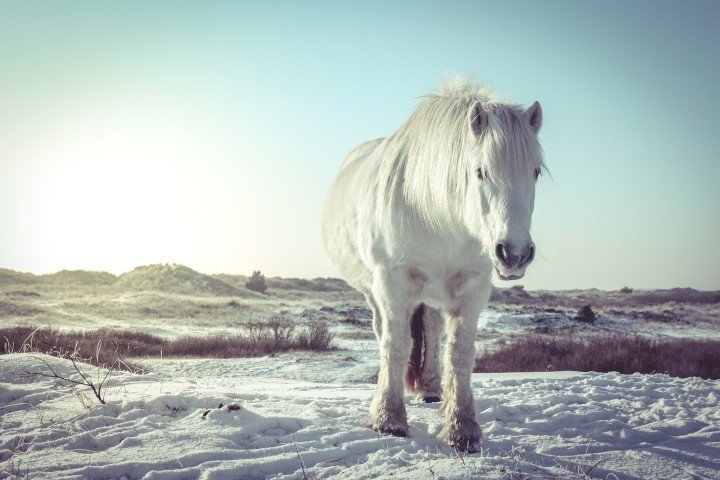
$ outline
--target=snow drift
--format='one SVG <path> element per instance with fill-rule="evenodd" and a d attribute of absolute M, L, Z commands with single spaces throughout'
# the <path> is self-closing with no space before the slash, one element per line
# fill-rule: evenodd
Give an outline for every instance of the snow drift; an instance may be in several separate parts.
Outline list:
<path fill-rule="evenodd" d="M 336 361 L 334 355 L 280 356 L 249 360 L 189 360 L 149 361 L 158 373 L 147 375 L 113 372 L 106 404 L 84 408 L 67 385 L 54 388 L 54 380 L 18 374 L 44 367 L 37 355 L 12 354 L 0 356 L 0 476 L 27 475 L 31 478 L 80 479 L 84 478 L 207 479 L 234 478 L 300 479 L 304 471 L 313 478 L 498 478 L 511 474 L 569 478 L 606 477 L 611 473 L 620 478 L 712 478 L 718 471 L 717 445 L 720 440 L 720 382 L 695 379 L 680 379 L 659 375 L 630 375 L 565 372 L 526 374 L 474 374 L 472 383 L 478 420 L 484 431 L 482 453 L 462 457 L 435 438 L 443 423 L 435 405 L 408 403 L 410 438 L 381 437 L 365 426 L 374 385 L 347 382 L 341 372 L 350 366 Z M 315 370 L 327 383 L 288 379 L 293 364 L 307 362 L 302 370 L 309 375 Z M 41 357 L 62 374 L 71 374 L 73 368 L 67 361 L 51 357 Z M 94 367 L 82 365 L 91 374 Z"/>

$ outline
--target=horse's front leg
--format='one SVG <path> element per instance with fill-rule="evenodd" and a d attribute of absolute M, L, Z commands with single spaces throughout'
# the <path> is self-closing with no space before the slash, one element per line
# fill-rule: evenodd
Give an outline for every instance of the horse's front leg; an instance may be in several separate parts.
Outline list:
<path fill-rule="evenodd" d="M 412 304 L 409 300 L 409 288 L 404 275 L 396 271 L 380 271 L 375 274 L 373 289 L 373 297 L 378 307 L 382 323 L 379 341 L 380 355 L 380 369 L 376 392 L 371 406 L 372 428 L 379 432 L 396 436 L 407 436 L 408 430 L 406 412 L 403 399 L 404 387 L 403 381 L 407 370 L 411 346 L 410 327 L 410 317 Z"/>
<path fill-rule="evenodd" d="M 444 366 L 444 383 L 443 402 L 441 409 L 445 415 L 445 426 L 440 436 L 457 449 L 471 453 L 479 452 L 479 442 L 482 435 L 475 417 L 474 401 L 470 384 L 475 357 L 475 339 L 477 322 L 481 310 L 487 302 L 489 286 L 480 291 L 470 292 L 458 299 L 457 304 L 446 315 L 446 333 L 447 339 Z"/>
<path fill-rule="evenodd" d="M 367 293 L 365 296 L 367 302 L 371 310 L 372 314 L 372 323 L 374 332 L 378 341 L 382 340 L 381 339 L 382 333 L 382 318 L 380 313 L 379 308 L 371 293 Z"/>

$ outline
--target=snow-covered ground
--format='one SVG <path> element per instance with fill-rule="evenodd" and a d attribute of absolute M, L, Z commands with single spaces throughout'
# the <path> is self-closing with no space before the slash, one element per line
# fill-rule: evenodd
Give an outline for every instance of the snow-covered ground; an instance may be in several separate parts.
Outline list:
<path fill-rule="evenodd" d="M 720 382 L 697 379 L 680 379 L 659 375 L 628 375 L 567 372 L 510 374 L 474 374 L 472 383 L 478 420 L 484 432 L 481 454 L 459 455 L 435 437 L 443 425 L 436 404 L 415 403 L 408 395 L 409 438 L 381 437 L 366 426 L 373 385 L 363 381 L 367 370 L 348 350 L 322 354 L 283 355 L 253 359 L 213 360 L 150 360 L 144 364 L 157 372 L 147 375 L 113 372 L 104 406 L 87 396 L 88 409 L 69 387 L 47 378 L 19 375 L 27 371 L 48 371 L 41 358 L 65 376 L 73 372 L 70 362 L 47 356 L 16 354 L 0 356 L 0 477 L 72 479 L 165 479 L 348 478 L 459 478 L 717 478 L 720 471 Z M 84 365 L 86 371 L 94 374 L 94 367 Z"/>
<path fill-rule="evenodd" d="M 103 406 L 93 398 L 89 390 L 24 372 L 47 372 L 46 362 L 63 375 L 73 374 L 69 361 L 35 354 L 0 355 L 0 478 L 186 479 L 397 478 L 420 479 L 530 478 L 673 479 L 720 478 L 720 381 L 674 378 L 663 375 L 630 375 L 569 372 L 473 375 L 476 414 L 484 434 L 481 454 L 460 455 L 436 438 L 443 422 L 435 404 L 416 403 L 408 394 L 409 438 L 382 437 L 367 427 L 370 402 L 379 364 L 376 344 L 363 298 L 334 279 L 271 279 L 267 296 L 244 290 L 244 278 L 225 275 L 207 276 L 181 266 L 148 266 L 118 277 L 90 272 L 61 272 L 41 277 L 0 269 L 0 327 L 25 326 L 86 330 L 109 327 L 136 330 L 169 338 L 237 333 L 250 322 L 262 321 L 278 314 L 295 321 L 298 327 L 324 321 L 335 335 L 336 350 L 325 353 L 296 353 L 245 359 L 133 359 L 152 373 L 143 375 L 113 371 Z M 720 339 L 720 293 L 683 290 L 627 292 L 532 292 L 510 289 L 495 293 L 491 306 L 481 315 L 476 341 L 479 353 L 492 350 L 520 335 L 536 332 L 552 336 L 587 336 L 609 334 Z M 592 326 L 575 321 L 574 314 L 583 304 L 591 304 L 599 317 Z M 84 364 L 82 370 L 96 376 L 96 368 Z"/>

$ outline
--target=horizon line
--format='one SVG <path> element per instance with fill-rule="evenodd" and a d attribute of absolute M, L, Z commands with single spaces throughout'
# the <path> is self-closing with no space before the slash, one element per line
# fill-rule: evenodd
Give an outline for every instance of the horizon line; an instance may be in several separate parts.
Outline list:
<path fill-rule="evenodd" d="M 55 271 L 44 273 L 38 273 L 27 271 L 16 270 L 10 267 L 0 266 L 0 270 L 5 270 L 20 274 L 29 275 L 36 277 L 48 276 L 64 272 L 74 272 L 97 273 L 112 275 L 117 278 L 140 268 L 154 266 L 173 266 L 186 268 L 201 275 L 216 276 L 223 275 L 249 277 L 251 274 L 219 272 L 213 273 L 205 273 L 184 264 L 173 262 L 165 263 L 159 262 L 154 263 L 139 265 L 131 269 L 118 274 L 106 270 L 78 269 L 73 269 L 63 268 Z M 537 292 L 548 291 L 556 292 L 587 291 L 616 292 L 621 290 L 621 288 L 630 288 L 634 291 L 640 291 L 647 292 L 668 290 L 683 289 L 694 290 L 700 292 L 720 292 L 720 290 L 708 290 L 685 286 L 678 286 L 666 288 L 649 288 L 625 286 L 617 289 L 605 289 L 594 287 L 585 287 L 552 289 L 544 288 L 527 288 L 521 284 L 510 285 L 506 287 L 498 285 L 496 282 L 491 282 L 493 288 L 506 289 L 512 289 L 520 286 L 522 290 Z M 343 278 L 330 276 L 326 277 L 272 276 L 263 275 L 269 279 L 289 279 L 318 280 L 322 279 L 339 280 L 347 283 Z M 348 284 L 349 288 L 354 288 Z"/>

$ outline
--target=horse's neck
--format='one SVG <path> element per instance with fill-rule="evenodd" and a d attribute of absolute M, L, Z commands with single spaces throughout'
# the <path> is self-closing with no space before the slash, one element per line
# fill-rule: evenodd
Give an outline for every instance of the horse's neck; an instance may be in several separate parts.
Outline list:
<path fill-rule="evenodd" d="M 423 239 L 428 242 L 437 241 L 442 244 L 468 238 L 468 230 L 463 219 L 462 212 L 457 212 L 455 207 L 437 200 L 419 203 L 415 201 L 416 196 L 408 195 L 402 184 L 399 190 L 395 192 L 389 217 L 385 220 L 389 223 L 384 227 L 393 229 L 402 230 L 403 234 L 408 237 Z"/>
<path fill-rule="evenodd" d="M 427 267 L 434 271 L 443 271 L 454 266 L 460 269 L 466 261 L 469 265 L 476 263 L 471 256 L 464 256 L 459 253 L 468 251 L 468 244 L 476 245 L 472 250 L 477 256 L 481 250 L 479 241 L 471 237 L 465 225 L 444 225 L 440 228 L 436 225 L 430 224 L 422 213 L 406 203 L 398 203 L 395 208 L 385 227 L 381 229 L 381 235 L 390 258 L 396 261 L 405 262 Z"/>
<path fill-rule="evenodd" d="M 408 186 L 404 186 L 402 196 L 405 208 L 413 212 L 420 222 L 433 234 L 445 238 L 452 238 L 464 235 L 467 230 L 464 221 L 463 202 L 451 197 L 446 188 L 448 183 L 446 179 L 429 177 L 416 180 Z"/>

